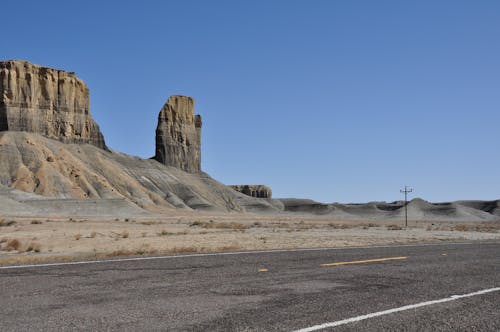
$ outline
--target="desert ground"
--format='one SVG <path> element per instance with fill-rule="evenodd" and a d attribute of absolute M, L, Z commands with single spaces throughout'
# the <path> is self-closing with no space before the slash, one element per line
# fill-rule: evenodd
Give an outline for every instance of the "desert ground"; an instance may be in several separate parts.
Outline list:
<path fill-rule="evenodd" d="M 130 256 L 273 249 L 354 246 L 383 245 L 413 243 L 432 243 L 450 241 L 500 240 L 500 224 L 487 222 L 431 222 L 410 220 L 408 227 L 404 227 L 404 221 L 352 221 L 335 220 L 330 217 L 292 215 L 284 216 L 226 214 L 180 213 L 175 216 L 157 216 L 121 218 L 105 218 L 101 217 L 49 218 L 34 217 L 0 218 L 0 265 L 39 262 L 104 258 L 118 256 Z"/>

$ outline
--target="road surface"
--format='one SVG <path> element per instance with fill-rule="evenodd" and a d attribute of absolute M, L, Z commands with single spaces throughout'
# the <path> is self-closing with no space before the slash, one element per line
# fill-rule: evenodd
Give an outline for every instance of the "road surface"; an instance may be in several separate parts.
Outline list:
<path fill-rule="evenodd" d="M 500 243 L 488 242 L 472 243 L 344 248 L 199 255 L 171 256 L 158 258 L 0 268 L 0 331 L 104 330 L 118 331 L 344 331 L 500 331 Z"/>

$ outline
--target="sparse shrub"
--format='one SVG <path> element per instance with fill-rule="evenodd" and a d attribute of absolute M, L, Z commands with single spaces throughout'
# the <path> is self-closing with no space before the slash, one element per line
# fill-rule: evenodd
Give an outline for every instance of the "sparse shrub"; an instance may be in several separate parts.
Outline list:
<path fill-rule="evenodd" d="M 74 237 L 74 239 L 78 241 L 79 240 L 81 239 L 81 234 L 75 234 Z"/>
<path fill-rule="evenodd" d="M 105 255 L 109 257 L 120 256 L 130 256 L 134 254 L 133 252 L 124 249 L 120 249 L 112 252 L 108 254 Z"/>
<path fill-rule="evenodd" d="M 455 225 L 452 229 L 457 231 L 461 231 L 465 232 L 467 231 L 484 232 L 495 233 L 499 231 L 500 229 L 500 223 L 478 223 L 473 225 L 461 224 Z"/>
<path fill-rule="evenodd" d="M 470 231 L 470 226 L 463 224 L 459 224 L 454 227 L 454 230 L 459 231 Z"/>
<path fill-rule="evenodd" d="M 233 245 L 228 245 L 230 246 L 224 246 L 216 249 L 216 251 L 231 251 L 240 250 L 241 248 L 241 247 Z"/>
<path fill-rule="evenodd" d="M 389 230 L 400 230 L 404 229 L 400 226 L 395 224 L 391 225 L 389 225 L 386 227 L 388 231 Z"/>
<path fill-rule="evenodd" d="M 121 237 L 124 238 L 128 238 L 129 237 L 129 233 L 127 231 L 123 231 L 121 234 Z"/>
<path fill-rule="evenodd" d="M 31 224 L 42 224 L 42 221 L 37 220 L 33 220 L 32 219 Z"/>
<path fill-rule="evenodd" d="M 158 235 L 159 236 L 163 236 L 172 235 L 174 234 L 165 230 L 160 231 L 162 232 L 157 233 Z"/>
<path fill-rule="evenodd" d="M 15 250 L 19 250 L 22 244 L 21 243 L 18 239 L 12 239 L 8 241 L 7 240 L 7 244 L 5 248 L 4 249 L 8 251 Z"/>
<path fill-rule="evenodd" d="M 169 252 L 174 253 L 191 253 L 203 251 L 203 248 L 189 247 L 174 247 L 173 249 L 169 250 Z"/>
<path fill-rule="evenodd" d="M 4 219 L 0 219 L 0 227 L 11 226 L 16 224 L 17 222 L 12 220 L 8 221 L 7 221 Z"/>
<path fill-rule="evenodd" d="M 28 244 L 26 251 L 29 252 L 33 251 L 38 253 L 39 252 L 41 251 L 40 247 L 41 247 L 39 243 L 32 242 Z"/>
<path fill-rule="evenodd" d="M 364 229 L 368 229 L 372 227 L 376 227 L 376 224 L 372 223 L 365 223 L 367 224 L 362 224 L 362 228 Z"/>
<path fill-rule="evenodd" d="M 145 221 L 141 222 L 141 224 L 146 225 L 150 226 L 149 225 L 159 224 L 159 222 L 151 221 Z"/>
<path fill-rule="evenodd" d="M 234 222 L 215 222 L 211 221 L 209 222 L 199 221 L 195 221 L 190 224 L 190 227 L 197 226 L 197 227 L 201 227 L 207 229 L 229 229 L 243 231 L 250 228 L 248 225 L 246 225 Z"/>
<path fill-rule="evenodd" d="M 262 223 L 257 221 L 253 223 L 253 226 L 258 227 L 262 226 Z"/>
<path fill-rule="evenodd" d="M 90 233 L 89 238 L 95 238 L 97 234 L 95 231 L 94 231 Z"/>

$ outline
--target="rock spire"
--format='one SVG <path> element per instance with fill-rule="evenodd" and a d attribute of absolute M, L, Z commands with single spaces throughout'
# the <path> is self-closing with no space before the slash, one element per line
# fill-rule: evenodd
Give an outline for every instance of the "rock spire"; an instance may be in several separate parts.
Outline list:
<path fill-rule="evenodd" d="M 194 114 L 194 102 L 193 98 L 185 96 L 171 96 L 161 110 L 158 117 L 158 123 L 156 131 L 156 152 L 155 159 L 160 162 L 168 166 L 172 166 L 183 170 L 190 173 L 196 173 L 201 171 L 201 129 L 202 125 L 201 116 Z"/>

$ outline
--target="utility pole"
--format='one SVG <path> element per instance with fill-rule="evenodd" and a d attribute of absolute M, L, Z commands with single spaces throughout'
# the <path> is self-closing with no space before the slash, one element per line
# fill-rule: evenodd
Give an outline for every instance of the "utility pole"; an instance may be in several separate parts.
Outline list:
<path fill-rule="evenodd" d="M 400 190 L 401 193 L 404 193 L 405 197 L 404 203 L 405 211 L 405 227 L 409 226 L 408 225 L 408 221 L 407 206 L 408 201 L 407 200 L 407 195 L 413 191 L 413 189 L 408 187 L 409 186 L 405 186 L 404 190 Z"/>

